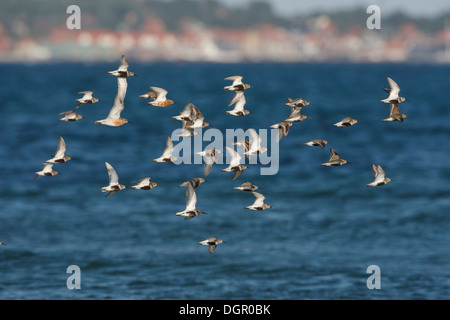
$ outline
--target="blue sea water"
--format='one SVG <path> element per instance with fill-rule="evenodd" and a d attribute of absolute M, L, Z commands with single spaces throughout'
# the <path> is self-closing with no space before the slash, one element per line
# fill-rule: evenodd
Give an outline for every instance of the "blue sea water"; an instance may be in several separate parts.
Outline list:
<path fill-rule="evenodd" d="M 66 64 L 17 64 L 1 66 L 0 108 L 2 117 L 0 159 L 0 240 L 8 245 L 0 247 L 0 299 L 260 299 L 279 300 L 302 299 L 450 299 L 450 164 L 450 110 L 449 105 L 450 67 L 443 65 L 377 64 L 223 64 L 135 63 L 130 59 L 131 68 L 138 76 L 129 79 L 123 116 L 133 122 L 117 128 L 97 125 L 93 121 L 105 118 L 113 103 L 117 87 L 116 79 L 105 73 L 118 67 L 118 63 Z M 291 127 L 289 134 L 280 141 L 279 169 L 276 175 L 260 175 L 258 164 L 233 181 L 232 174 L 220 172 L 227 164 L 215 165 L 206 180 L 197 190 L 197 208 L 209 213 L 188 221 L 174 215 L 185 208 L 184 190 L 178 184 L 195 177 L 203 177 L 203 165 L 175 165 L 153 162 L 165 149 L 165 138 L 181 125 L 172 118 L 191 100 L 215 129 L 264 129 L 288 117 L 290 109 L 284 105 L 287 97 L 303 97 L 313 103 L 302 110 L 309 118 Z M 234 93 L 223 91 L 225 77 L 238 74 L 255 87 L 246 91 L 248 116 L 236 117 L 225 114 Z M 109 183 L 104 161 L 113 164 L 123 184 L 148 176 L 161 185 L 149 191 L 127 189 L 106 198 L 101 188 Z M 389 105 L 377 101 L 386 97 L 387 76 L 396 80 L 407 100 L 399 106 L 408 116 L 403 123 L 381 122 L 389 113 Z M 53 167 L 62 174 L 32 180 L 42 163 L 54 154 L 59 136 L 64 137 L 73 160 Z M 87 118 L 74 123 L 60 122 L 58 114 L 76 107 L 77 91 L 92 90 L 100 102 L 76 109 Z M 255 182 L 274 208 L 261 212 L 243 209 L 254 201 L 252 194 L 232 189 L 245 181 Z M 151 107 L 138 95 L 149 91 L 149 86 L 164 87 L 177 104 L 164 108 Z M 369 188 L 365 185 L 373 180 L 371 163 L 382 165 L 393 182 L 377 188 Z M 66 285 L 69 265 L 78 265 L 81 271 L 81 290 L 69 290 Z M 381 289 L 369 290 L 366 284 L 370 265 L 380 266 Z M 328 160 L 330 146 L 351 163 L 340 167 L 326 167 L 319 165 Z M 226 240 L 213 254 L 196 243 L 214 235 Z M 337 128 L 332 125 L 349 114 L 360 121 L 350 128 Z M 318 138 L 326 139 L 329 143 L 325 149 L 305 146 L 305 142 Z"/>

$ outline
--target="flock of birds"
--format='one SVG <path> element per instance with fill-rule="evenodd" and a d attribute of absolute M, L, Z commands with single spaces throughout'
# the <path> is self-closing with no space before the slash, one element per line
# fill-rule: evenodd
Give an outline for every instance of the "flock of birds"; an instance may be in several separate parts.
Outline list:
<path fill-rule="evenodd" d="M 129 64 L 124 54 L 118 69 L 107 73 L 117 78 L 118 87 L 113 106 L 105 119 L 94 121 L 98 124 L 117 127 L 130 122 L 126 119 L 121 117 L 121 113 L 124 109 L 124 101 L 128 86 L 127 78 L 136 75 L 128 70 Z M 198 134 L 195 130 L 209 126 L 199 109 L 189 102 L 181 112 L 174 119 L 182 122 L 182 127 L 179 136 L 188 137 Z M 312 103 L 302 98 L 294 99 L 289 98 L 285 105 L 291 108 L 291 112 L 285 120 L 271 126 L 272 129 L 278 129 L 278 141 L 287 135 L 291 126 L 308 118 L 301 110 Z M 251 113 L 244 108 L 246 103 L 245 91 L 253 86 L 242 82 L 243 76 L 232 76 L 224 79 L 233 81 L 231 85 L 225 86 L 224 90 L 234 92 L 234 96 L 228 106 L 235 104 L 234 108 L 225 113 L 235 116 L 245 116 Z M 187 200 L 186 207 L 183 211 L 177 212 L 175 216 L 182 216 L 187 220 L 206 213 L 196 208 L 197 198 L 195 191 L 198 186 L 206 181 L 202 178 L 194 178 L 179 185 L 179 187 L 186 187 L 185 196 Z M 379 102 L 390 104 L 390 115 L 381 121 L 395 121 L 402 122 L 407 116 L 399 112 L 399 104 L 407 99 L 399 96 L 400 88 L 395 81 L 388 77 L 389 89 L 382 89 L 390 95 Z M 52 168 L 56 164 L 61 164 L 73 159 L 66 155 L 67 147 L 63 137 L 60 137 L 55 155 L 43 163 L 43 169 L 36 172 L 35 179 L 44 176 L 54 176 L 59 173 Z M 262 140 L 254 129 L 248 129 L 249 138 L 233 144 L 244 149 L 243 155 L 248 159 L 253 156 L 266 152 L 268 148 L 261 146 Z M 246 182 L 234 189 L 252 193 L 255 199 L 253 204 L 244 208 L 252 210 L 262 211 L 273 207 L 265 202 L 265 196 L 261 193 L 256 191 L 259 187 L 250 182 Z M 168 91 L 158 87 L 150 86 L 151 91 L 138 96 L 149 100 L 147 104 L 159 107 L 166 107 L 171 105 L 175 102 L 167 98 Z M 105 161 L 106 168 L 109 178 L 109 184 L 101 188 L 101 192 L 108 192 L 106 197 L 128 188 L 119 182 L 119 177 L 112 165 Z M 242 158 L 240 154 L 232 148 L 226 146 L 226 150 L 231 154 L 231 160 L 228 166 L 221 172 L 234 172 L 232 180 L 237 179 L 248 166 L 241 163 Z M 217 163 L 221 150 L 211 149 L 196 153 L 204 158 L 204 173 L 205 177 L 209 175 L 213 164 Z M 381 186 L 391 182 L 380 165 L 371 164 L 374 177 L 374 181 L 366 185 L 370 187 Z M 161 156 L 152 161 L 160 163 L 172 163 L 178 159 L 173 155 L 174 145 L 169 135 L 166 140 L 166 147 Z M 146 177 L 134 182 L 129 188 L 143 190 L 150 190 L 159 185 L 155 182 L 151 181 L 152 177 Z M 328 166 L 341 166 L 349 162 L 341 157 L 337 152 L 330 148 L 330 159 L 321 165 Z M 101 100 L 93 97 L 93 91 L 81 91 L 83 96 L 79 99 L 75 100 L 78 104 L 75 109 L 87 104 L 93 104 Z M 217 237 L 211 237 L 197 243 L 209 246 L 209 252 L 214 253 L 218 244 L 225 242 Z M 58 120 L 74 122 L 85 117 L 73 110 L 58 114 L 65 116 Z M 355 125 L 359 121 L 348 116 L 333 125 L 342 128 Z M 316 139 L 303 144 L 325 148 L 328 141 L 321 139 Z"/>

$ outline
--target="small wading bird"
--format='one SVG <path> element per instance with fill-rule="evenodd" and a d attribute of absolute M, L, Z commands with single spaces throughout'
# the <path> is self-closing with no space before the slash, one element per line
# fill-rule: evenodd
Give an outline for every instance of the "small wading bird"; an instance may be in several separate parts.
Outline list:
<path fill-rule="evenodd" d="M 243 91 L 249 88 L 252 88 L 252 86 L 248 84 L 242 82 L 243 76 L 238 75 L 236 76 L 231 76 L 224 79 L 224 80 L 228 80 L 233 81 L 232 85 L 224 87 L 224 90 L 231 91 Z"/>
<path fill-rule="evenodd" d="M 262 211 L 273 207 L 263 202 L 266 198 L 263 194 L 256 192 L 252 192 L 252 194 L 257 198 L 251 206 L 244 207 L 247 209 L 259 211 Z"/>
<path fill-rule="evenodd" d="M 64 115 L 64 117 L 60 119 L 59 120 L 59 121 L 63 121 L 72 122 L 77 121 L 85 117 L 80 114 L 77 114 L 74 110 L 70 110 L 58 114 L 58 116 Z"/>
<path fill-rule="evenodd" d="M 101 188 L 102 192 L 110 192 L 105 196 L 107 197 L 116 193 L 126 188 L 126 186 L 121 184 L 119 184 L 119 178 L 117 173 L 113 167 L 107 162 L 105 162 L 106 167 L 109 178 L 109 185 Z"/>
<path fill-rule="evenodd" d="M 234 174 L 232 180 L 234 180 L 240 176 L 245 169 L 247 169 L 247 166 L 240 164 L 241 157 L 239 153 L 229 147 L 226 147 L 226 148 L 232 157 L 229 166 L 225 169 L 222 170 L 222 172 L 234 172 Z"/>
<path fill-rule="evenodd" d="M 54 176 L 60 173 L 52 169 L 53 167 L 53 163 L 43 163 L 42 165 L 44 166 L 42 170 L 34 173 L 36 174 L 36 175 L 34 179 L 35 180 L 42 176 Z"/>
<path fill-rule="evenodd" d="M 294 100 L 290 98 L 287 98 L 288 102 L 284 105 L 291 107 L 303 107 L 311 104 L 310 103 L 310 102 L 302 98 L 298 98 Z"/>
<path fill-rule="evenodd" d="M 349 116 L 345 116 L 341 121 L 334 124 L 334 126 L 339 127 L 348 127 L 353 125 L 355 124 L 359 121 Z"/>
<path fill-rule="evenodd" d="M 330 152 L 331 156 L 329 161 L 321 164 L 321 165 L 328 166 L 340 166 L 350 162 L 347 162 L 349 161 L 340 158 L 340 155 L 331 148 L 330 147 Z"/>
<path fill-rule="evenodd" d="M 326 140 L 320 139 L 316 139 L 305 143 L 303 144 L 310 146 L 320 146 L 321 148 L 325 148 L 325 146 L 328 142 Z"/>
<path fill-rule="evenodd" d="M 130 66 L 124 54 L 123 56 L 122 54 L 121 63 L 118 69 L 113 71 L 109 71 L 108 74 L 118 77 L 123 78 L 132 77 L 130 76 L 135 76 L 134 72 L 128 71 L 128 67 Z"/>
<path fill-rule="evenodd" d="M 153 100 L 147 103 L 147 104 L 159 107 L 166 107 L 171 105 L 175 102 L 171 100 L 166 98 L 168 91 L 162 88 L 151 86 L 153 87 L 149 87 L 156 93 L 156 98 Z"/>
<path fill-rule="evenodd" d="M 46 161 L 48 163 L 53 163 L 51 164 L 60 163 L 64 163 L 72 159 L 70 156 L 66 156 L 65 153 L 67 151 L 67 147 L 65 142 L 63 138 L 60 136 L 58 144 L 57 150 L 54 157 Z"/>
<path fill-rule="evenodd" d="M 387 77 L 388 82 L 390 86 L 390 89 L 382 89 L 385 91 L 390 94 L 389 95 L 386 99 L 380 100 L 380 102 L 387 103 L 396 103 L 398 104 L 406 100 L 404 97 L 399 97 L 400 88 L 397 83 L 393 80 L 391 78 Z"/>
<path fill-rule="evenodd" d="M 385 177 L 385 172 L 380 165 L 376 166 L 373 163 L 371 166 L 375 179 L 374 181 L 366 185 L 370 187 L 385 185 L 391 181 L 393 181 L 389 178 Z"/>
<path fill-rule="evenodd" d="M 99 124 L 116 127 L 121 126 L 130 122 L 126 119 L 121 117 L 121 113 L 124 109 L 124 100 L 126 95 L 127 89 L 128 84 L 127 83 L 126 77 L 118 77 L 117 80 L 118 85 L 118 89 L 116 95 L 113 106 L 108 114 L 107 118 L 100 120 L 96 121 L 95 124 Z"/>
<path fill-rule="evenodd" d="M 148 177 L 135 181 L 131 182 L 137 184 L 130 186 L 130 188 L 142 190 L 150 190 L 159 185 L 155 182 L 151 182 L 152 177 Z"/>
<path fill-rule="evenodd" d="M 187 186 L 187 195 L 188 197 L 186 206 L 185 210 L 176 213 L 176 216 L 184 216 L 186 221 L 187 220 L 191 219 L 201 214 L 208 214 L 200 210 L 196 209 L 197 198 L 193 187 L 190 183 Z"/>
<path fill-rule="evenodd" d="M 399 105 L 395 103 L 391 103 L 390 106 L 391 106 L 390 113 L 389 117 L 386 118 L 381 121 L 387 122 L 391 122 L 394 121 L 403 122 L 404 118 L 408 117 L 406 116 L 408 115 L 400 113 L 399 109 Z"/>
<path fill-rule="evenodd" d="M 174 146 L 172 141 L 170 138 L 170 136 L 168 136 L 166 140 L 166 147 L 163 152 L 162 156 L 152 161 L 157 162 L 163 163 L 163 162 L 167 163 L 171 163 L 177 160 L 178 158 L 172 155 L 172 154 L 174 150 Z"/>
<path fill-rule="evenodd" d="M 220 239 L 217 237 L 211 237 L 207 239 L 199 242 L 198 243 L 198 244 L 203 245 L 208 245 L 209 249 L 209 253 L 214 253 L 216 249 L 218 244 L 226 242 L 221 239 Z"/>
<path fill-rule="evenodd" d="M 77 109 L 85 104 L 92 104 L 97 102 L 100 101 L 100 100 L 92 96 L 93 92 L 94 91 L 81 91 L 83 92 L 78 92 L 79 94 L 83 94 L 83 97 L 80 98 L 75 100 L 76 102 L 80 102 L 79 103 L 76 107 Z"/>
<path fill-rule="evenodd" d="M 259 187 L 250 182 L 244 182 L 243 184 L 237 187 L 234 187 L 234 189 L 245 191 L 253 191 L 259 189 Z"/>
<path fill-rule="evenodd" d="M 204 171 L 205 177 L 208 176 L 211 170 L 214 163 L 217 163 L 218 159 L 218 155 L 223 152 L 219 150 L 215 149 L 206 150 L 199 152 L 195 153 L 198 155 L 203 156 L 204 162 Z"/>

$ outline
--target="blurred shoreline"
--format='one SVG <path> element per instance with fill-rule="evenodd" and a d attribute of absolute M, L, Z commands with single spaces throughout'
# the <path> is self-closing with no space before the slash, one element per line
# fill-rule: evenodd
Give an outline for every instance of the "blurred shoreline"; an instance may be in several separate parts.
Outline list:
<path fill-rule="evenodd" d="M 109 19 L 98 21 L 98 12 L 83 12 L 81 29 L 69 29 L 66 24 L 67 15 L 58 15 L 55 19 L 44 24 L 45 17 L 38 17 L 36 21 L 29 18 L 11 18 L 11 21 L 0 20 L 0 62 L 6 62 L 99 61 L 116 61 L 118 56 L 125 54 L 135 61 L 150 62 L 205 62 L 228 63 L 251 62 L 340 62 L 363 63 L 396 62 L 446 64 L 450 62 L 450 14 L 444 14 L 434 20 L 414 19 L 396 14 L 383 18 L 380 29 L 367 29 L 366 21 L 369 16 L 363 8 L 348 12 L 340 12 L 333 14 L 320 14 L 303 17 L 286 22 L 277 20 L 268 7 L 257 7 L 259 11 L 248 9 L 239 21 L 252 18 L 252 22 L 239 26 L 226 21 L 238 13 L 217 4 L 211 8 L 207 15 L 211 19 L 207 24 L 204 16 L 186 12 L 178 17 L 167 17 L 167 7 L 159 10 L 165 14 L 146 16 L 131 10 L 119 12 L 124 18 L 114 22 Z M 172 11 L 182 4 L 173 4 Z M 252 12 L 261 18 L 251 17 Z M 257 12 L 266 12 L 265 16 Z M 33 24 L 40 27 L 33 29 Z"/>

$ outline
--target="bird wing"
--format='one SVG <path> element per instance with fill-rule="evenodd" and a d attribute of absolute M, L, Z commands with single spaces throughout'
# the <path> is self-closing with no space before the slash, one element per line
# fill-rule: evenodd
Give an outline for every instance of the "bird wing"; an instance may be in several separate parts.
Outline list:
<path fill-rule="evenodd" d="M 232 76 L 225 78 L 225 80 L 229 80 L 233 81 L 233 86 L 240 84 L 242 84 L 242 81 L 243 77 L 238 75 L 236 76 Z"/>
<path fill-rule="evenodd" d="M 128 86 L 126 78 L 120 77 L 117 78 L 118 87 L 116 95 L 113 106 L 110 111 L 108 118 L 113 119 L 119 119 L 122 111 L 124 110 L 124 100 L 127 90 L 127 86 Z"/>
<path fill-rule="evenodd" d="M 64 157 L 64 155 L 67 149 L 66 144 L 63 138 L 60 136 L 57 150 L 55 156 L 55 158 L 60 158 Z"/>
<path fill-rule="evenodd" d="M 246 103 L 246 99 L 244 94 L 240 95 L 233 110 L 236 111 L 243 111 Z"/>
<path fill-rule="evenodd" d="M 156 97 L 155 101 L 164 101 L 166 98 L 166 94 L 167 96 L 168 91 L 162 88 L 152 86 L 151 89 L 157 93 L 157 99 Z"/>
<path fill-rule="evenodd" d="M 209 174 L 211 170 L 213 165 L 211 164 L 207 164 L 205 161 L 204 168 L 204 173 L 206 178 Z"/>
<path fill-rule="evenodd" d="M 184 130 L 189 129 L 192 124 L 192 122 L 187 120 L 182 120 L 182 129 Z"/>
<path fill-rule="evenodd" d="M 83 97 L 81 98 L 82 100 L 87 99 L 85 100 L 93 98 L 92 97 L 93 91 L 81 91 L 83 92 L 78 92 L 79 94 L 83 94 Z"/>
<path fill-rule="evenodd" d="M 174 149 L 174 146 L 172 140 L 171 141 L 170 136 L 168 136 L 166 140 L 166 147 L 163 153 L 162 158 L 170 158 Z"/>
<path fill-rule="evenodd" d="M 145 178 L 140 179 L 136 182 L 139 184 L 145 184 L 143 183 L 147 184 L 149 183 L 152 177 L 147 177 Z"/>
<path fill-rule="evenodd" d="M 240 154 L 233 149 L 227 146 L 226 148 L 232 157 L 230 163 L 230 167 L 236 166 L 240 164 L 241 157 Z"/>
<path fill-rule="evenodd" d="M 43 167 L 44 166 L 42 170 L 44 172 L 50 172 L 54 169 L 52 169 L 53 167 L 53 163 L 43 163 Z"/>
<path fill-rule="evenodd" d="M 250 145 L 249 152 L 256 151 L 260 149 L 261 145 L 262 138 L 258 135 L 254 129 L 248 129 L 251 138 L 251 143 Z"/>
<path fill-rule="evenodd" d="M 188 198 L 186 207 L 185 211 L 188 211 L 195 210 L 196 206 L 197 200 L 196 194 L 192 185 L 190 184 L 188 184 L 187 189 L 187 196 Z"/>
<path fill-rule="evenodd" d="M 343 123 L 349 123 L 352 119 L 352 117 L 348 116 L 344 117 L 341 121 Z"/>
<path fill-rule="evenodd" d="M 375 179 L 377 176 L 378 172 L 377 171 L 377 167 L 373 164 L 371 164 L 371 168 L 373 172 Z"/>
<path fill-rule="evenodd" d="M 192 113 L 193 105 L 190 101 L 185 107 L 181 113 L 180 115 L 184 116 L 188 116 Z"/>
<path fill-rule="evenodd" d="M 330 155 L 331 153 L 330 161 L 336 160 L 340 159 L 340 155 L 331 148 L 330 149 Z"/>
<path fill-rule="evenodd" d="M 300 115 L 303 107 L 298 107 L 292 106 L 291 108 L 291 112 L 288 117 L 288 118 L 284 121 L 289 120 Z"/>
<path fill-rule="evenodd" d="M 292 127 L 292 123 L 290 122 L 283 121 L 280 125 L 281 125 L 282 133 L 285 137 L 288 133 L 290 128 L 291 125 Z"/>
<path fill-rule="evenodd" d="M 387 79 L 391 88 L 388 99 L 389 100 L 395 99 L 399 97 L 400 88 L 397 83 L 393 80 L 391 78 L 387 77 Z"/>
<path fill-rule="evenodd" d="M 241 99 L 244 94 L 244 91 L 242 90 L 238 90 L 237 92 L 236 90 L 233 98 L 231 101 L 228 106 L 231 106 L 232 105 Z M 245 101 L 245 98 L 244 99 Z"/>
<path fill-rule="evenodd" d="M 390 116 L 397 114 L 399 114 L 399 105 L 395 103 L 391 103 Z"/>
<path fill-rule="evenodd" d="M 243 172 L 243 170 L 237 170 L 236 172 L 235 170 L 234 176 L 233 174 L 232 180 L 234 180 L 238 178 Z"/>
<path fill-rule="evenodd" d="M 214 149 L 211 150 L 210 155 L 210 156 L 214 163 L 217 163 L 219 156 L 220 153 L 222 153 L 221 151 L 214 148 Z"/>
<path fill-rule="evenodd" d="M 60 116 L 64 114 L 65 115 L 69 117 L 70 116 L 75 114 L 75 111 L 74 110 L 70 110 L 68 111 L 62 112 L 57 115 Z"/>
<path fill-rule="evenodd" d="M 378 178 L 381 178 L 381 180 L 384 180 L 385 176 L 385 172 L 379 164 L 376 169 L 378 174 L 377 175 Z"/>
<path fill-rule="evenodd" d="M 117 185 L 119 182 L 119 178 L 117 173 L 113 167 L 107 162 L 105 162 L 105 163 L 109 177 L 109 185 Z"/>
<path fill-rule="evenodd" d="M 251 129 L 248 129 L 251 139 L 252 138 L 251 142 L 252 140 L 252 145 L 255 144 L 260 145 L 262 140 L 262 139 L 257 133 L 254 129 L 250 128 Z"/>
<path fill-rule="evenodd" d="M 193 112 L 193 116 L 194 126 L 196 127 L 200 126 L 200 128 L 203 124 L 205 117 L 200 111 L 197 107 L 193 106 L 192 108 Z"/>
<path fill-rule="evenodd" d="M 145 177 L 147 178 L 138 179 L 140 180 L 130 182 L 130 184 L 135 184 L 137 185 L 142 184 L 147 181 L 147 183 L 149 182 L 152 177 Z"/>
<path fill-rule="evenodd" d="M 209 244 L 208 246 L 209 250 L 209 253 L 212 253 L 210 254 L 214 253 L 217 247 L 217 245 L 215 244 Z"/>
<path fill-rule="evenodd" d="M 239 141 L 233 144 L 238 146 L 244 148 L 244 150 L 246 153 L 249 149 L 250 145 L 250 140 L 246 139 L 245 140 Z"/>
<path fill-rule="evenodd" d="M 127 71 L 127 70 L 129 66 L 129 64 L 125 56 L 126 55 L 122 55 L 121 62 L 120 67 L 119 65 L 118 71 Z"/>
<path fill-rule="evenodd" d="M 255 203 L 254 201 L 253 206 L 262 206 L 264 204 L 264 200 L 267 198 L 262 194 L 257 192 L 252 192 L 252 193 L 256 198 Z"/>
<path fill-rule="evenodd" d="M 239 187 L 247 188 L 251 188 L 253 184 L 250 182 L 245 182 Z"/>

